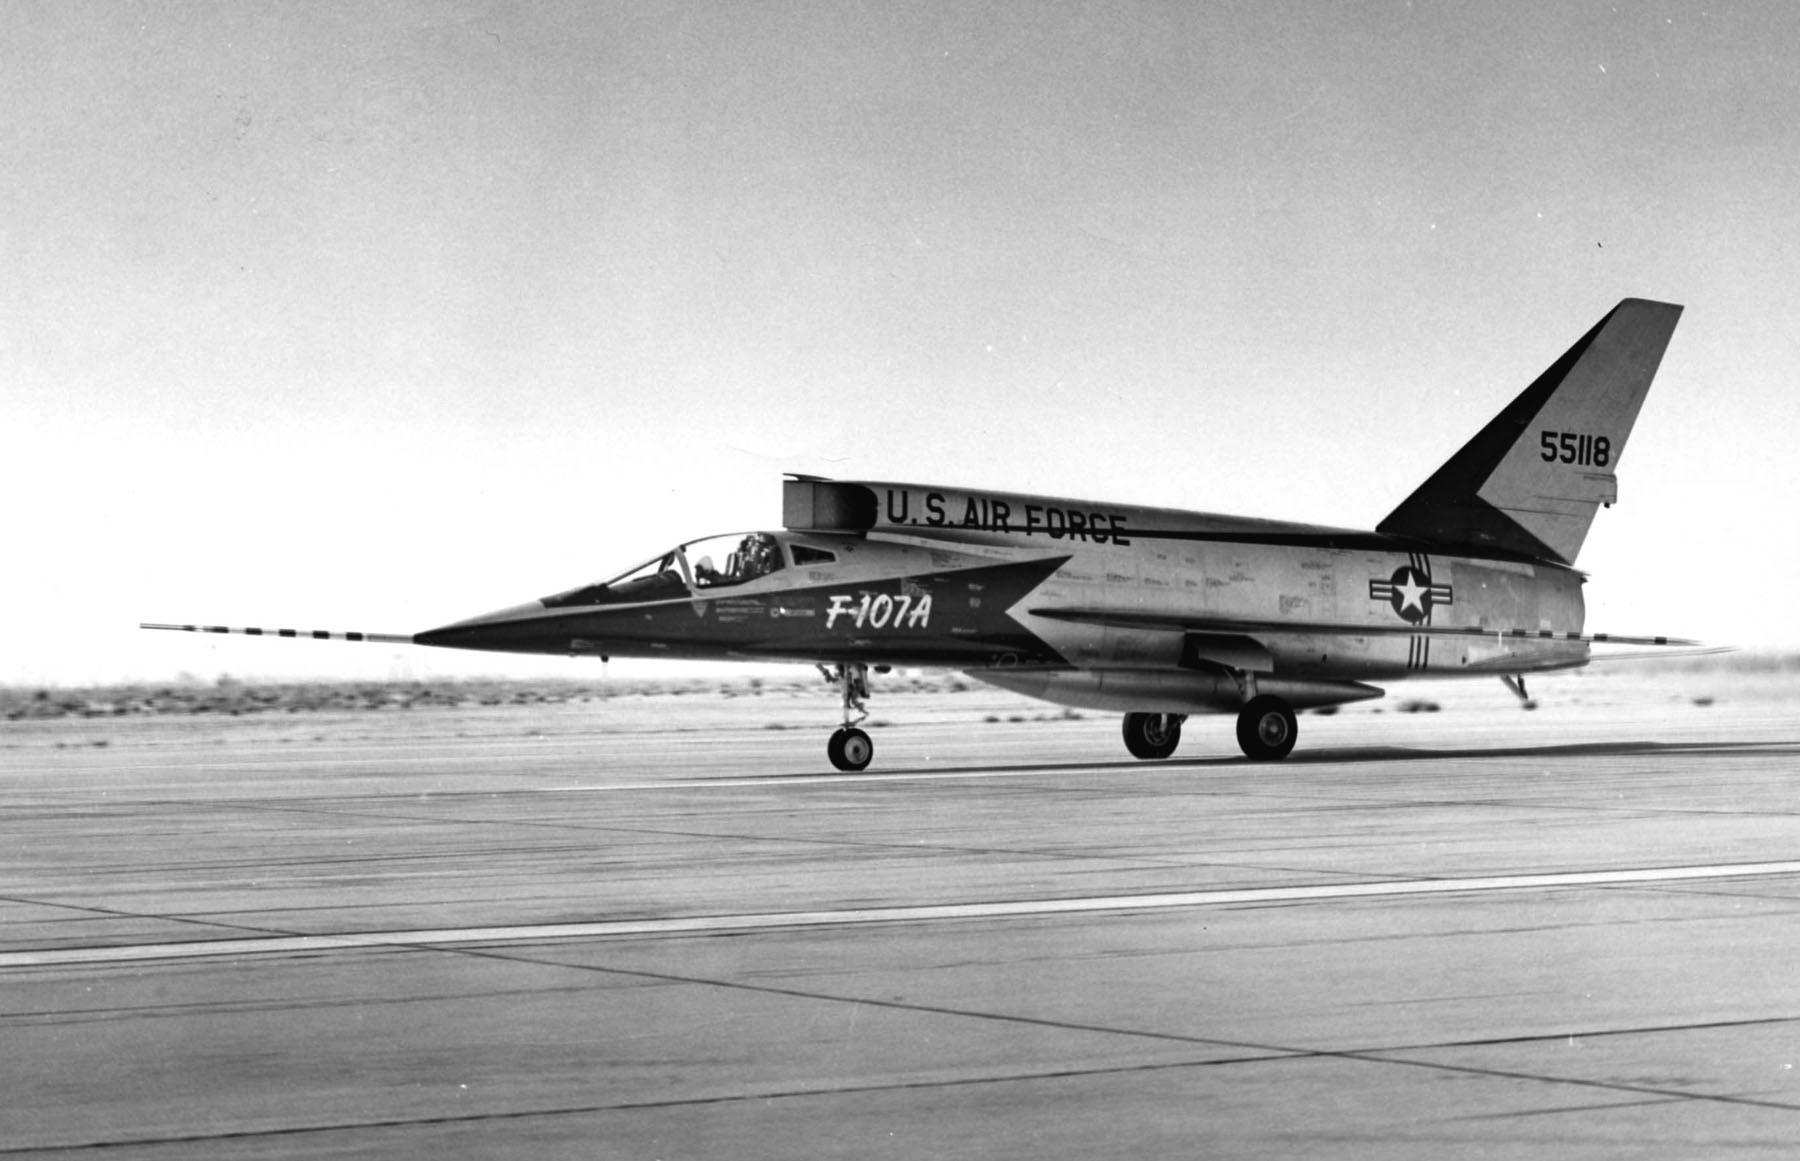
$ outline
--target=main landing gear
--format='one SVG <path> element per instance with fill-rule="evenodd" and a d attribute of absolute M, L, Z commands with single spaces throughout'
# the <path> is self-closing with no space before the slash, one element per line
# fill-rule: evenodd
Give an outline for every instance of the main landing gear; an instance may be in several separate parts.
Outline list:
<path fill-rule="evenodd" d="M 837 665 L 829 669 L 823 665 L 817 666 L 827 681 L 839 686 L 843 708 L 843 724 L 829 739 L 827 749 L 828 758 L 837 770 L 845 772 L 858 772 L 868 767 L 873 758 L 873 744 L 868 734 L 855 726 L 869 716 L 864 701 L 869 695 L 867 664 L 859 663 Z"/>
<path fill-rule="evenodd" d="M 1275 760 L 1284 758 L 1293 750 L 1297 737 L 1297 722 L 1293 710 L 1283 699 L 1270 695 L 1261 695 L 1251 699 L 1239 712 L 1236 730 L 1239 743 L 1246 756 L 1253 760 Z"/>
<path fill-rule="evenodd" d="M 1173 754 L 1179 744 L 1184 714 L 1127 713 L 1124 718 L 1123 735 L 1127 749 L 1136 758 L 1148 760 L 1166 759 Z"/>
<path fill-rule="evenodd" d="M 1236 728 L 1238 741 L 1245 755 L 1253 760 L 1276 760 L 1286 757 L 1293 749 L 1297 736 L 1297 724 L 1294 711 L 1283 699 L 1270 695 L 1252 697 L 1239 711 Z M 1133 713 L 1124 715 L 1123 736 L 1128 751 L 1138 759 L 1157 760 L 1169 758 L 1179 745 L 1184 714 Z"/>

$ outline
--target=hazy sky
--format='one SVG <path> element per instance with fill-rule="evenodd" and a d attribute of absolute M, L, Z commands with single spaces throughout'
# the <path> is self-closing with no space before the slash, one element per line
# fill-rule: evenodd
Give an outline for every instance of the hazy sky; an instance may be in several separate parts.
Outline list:
<path fill-rule="evenodd" d="M 1600 516 L 1584 550 L 1591 630 L 1689 635 L 1747 645 L 1800 646 L 1800 452 L 1800 5 L 1791 3 L 561 4 L 91 4 L 0 2 L 0 471 L 8 508 L 2 682 L 235 674 L 597 672 L 593 662 L 140 633 L 139 619 L 410 632 L 594 580 L 703 533 L 779 525 L 782 471 L 962 484 L 1370 527 L 1622 296 L 1687 305 L 1620 472 L 1621 504 Z"/>

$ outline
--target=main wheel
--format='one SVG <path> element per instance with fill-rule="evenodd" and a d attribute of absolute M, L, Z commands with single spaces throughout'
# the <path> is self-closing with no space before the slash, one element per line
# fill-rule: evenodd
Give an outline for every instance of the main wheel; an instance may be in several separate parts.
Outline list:
<path fill-rule="evenodd" d="M 1180 742 L 1182 716 L 1173 714 L 1129 713 L 1124 716 L 1123 735 L 1128 752 L 1140 759 L 1165 759 L 1173 754 Z"/>
<path fill-rule="evenodd" d="M 1297 724 L 1294 712 L 1286 702 L 1272 695 L 1263 695 L 1253 699 L 1242 708 L 1237 720 L 1237 737 L 1243 752 L 1252 760 L 1276 760 L 1286 757 L 1293 749 L 1297 736 Z"/>
<path fill-rule="evenodd" d="M 868 734 L 860 729 L 844 726 L 834 733 L 828 741 L 828 756 L 835 769 L 846 772 L 855 772 L 863 770 L 870 764 L 873 754 L 873 744 Z"/>

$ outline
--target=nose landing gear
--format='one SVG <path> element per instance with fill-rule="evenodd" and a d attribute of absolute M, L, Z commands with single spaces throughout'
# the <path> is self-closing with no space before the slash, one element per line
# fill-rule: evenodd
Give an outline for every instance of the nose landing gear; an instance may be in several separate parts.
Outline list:
<path fill-rule="evenodd" d="M 827 681 L 838 686 L 842 698 L 843 724 L 828 740 L 827 755 L 833 766 L 842 772 L 858 772 L 868 767 L 873 758 L 873 744 L 868 734 L 855 726 L 868 717 L 865 700 L 869 695 L 867 664 L 849 663 L 828 668 L 822 664 L 818 668 Z"/>
<path fill-rule="evenodd" d="M 873 752 L 872 741 L 866 731 L 846 725 L 834 732 L 829 739 L 827 749 L 828 757 L 835 768 L 843 772 L 857 772 L 865 769 L 871 763 Z"/>

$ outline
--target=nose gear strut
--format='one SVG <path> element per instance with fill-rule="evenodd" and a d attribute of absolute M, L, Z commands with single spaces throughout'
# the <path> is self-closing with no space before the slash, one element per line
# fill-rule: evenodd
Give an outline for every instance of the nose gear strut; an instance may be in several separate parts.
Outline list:
<path fill-rule="evenodd" d="M 865 703 L 869 696 L 868 667 L 865 663 L 841 663 L 829 668 L 821 663 L 817 667 L 826 680 L 839 688 L 842 701 L 843 724 L 829 739 L 827 749 L 829 759 L 835 768 L 844 772 L 856 772 L 865 769 L 873 758 L 873 744 L 867 733 L 856 727 L 870 715 Z"/>

